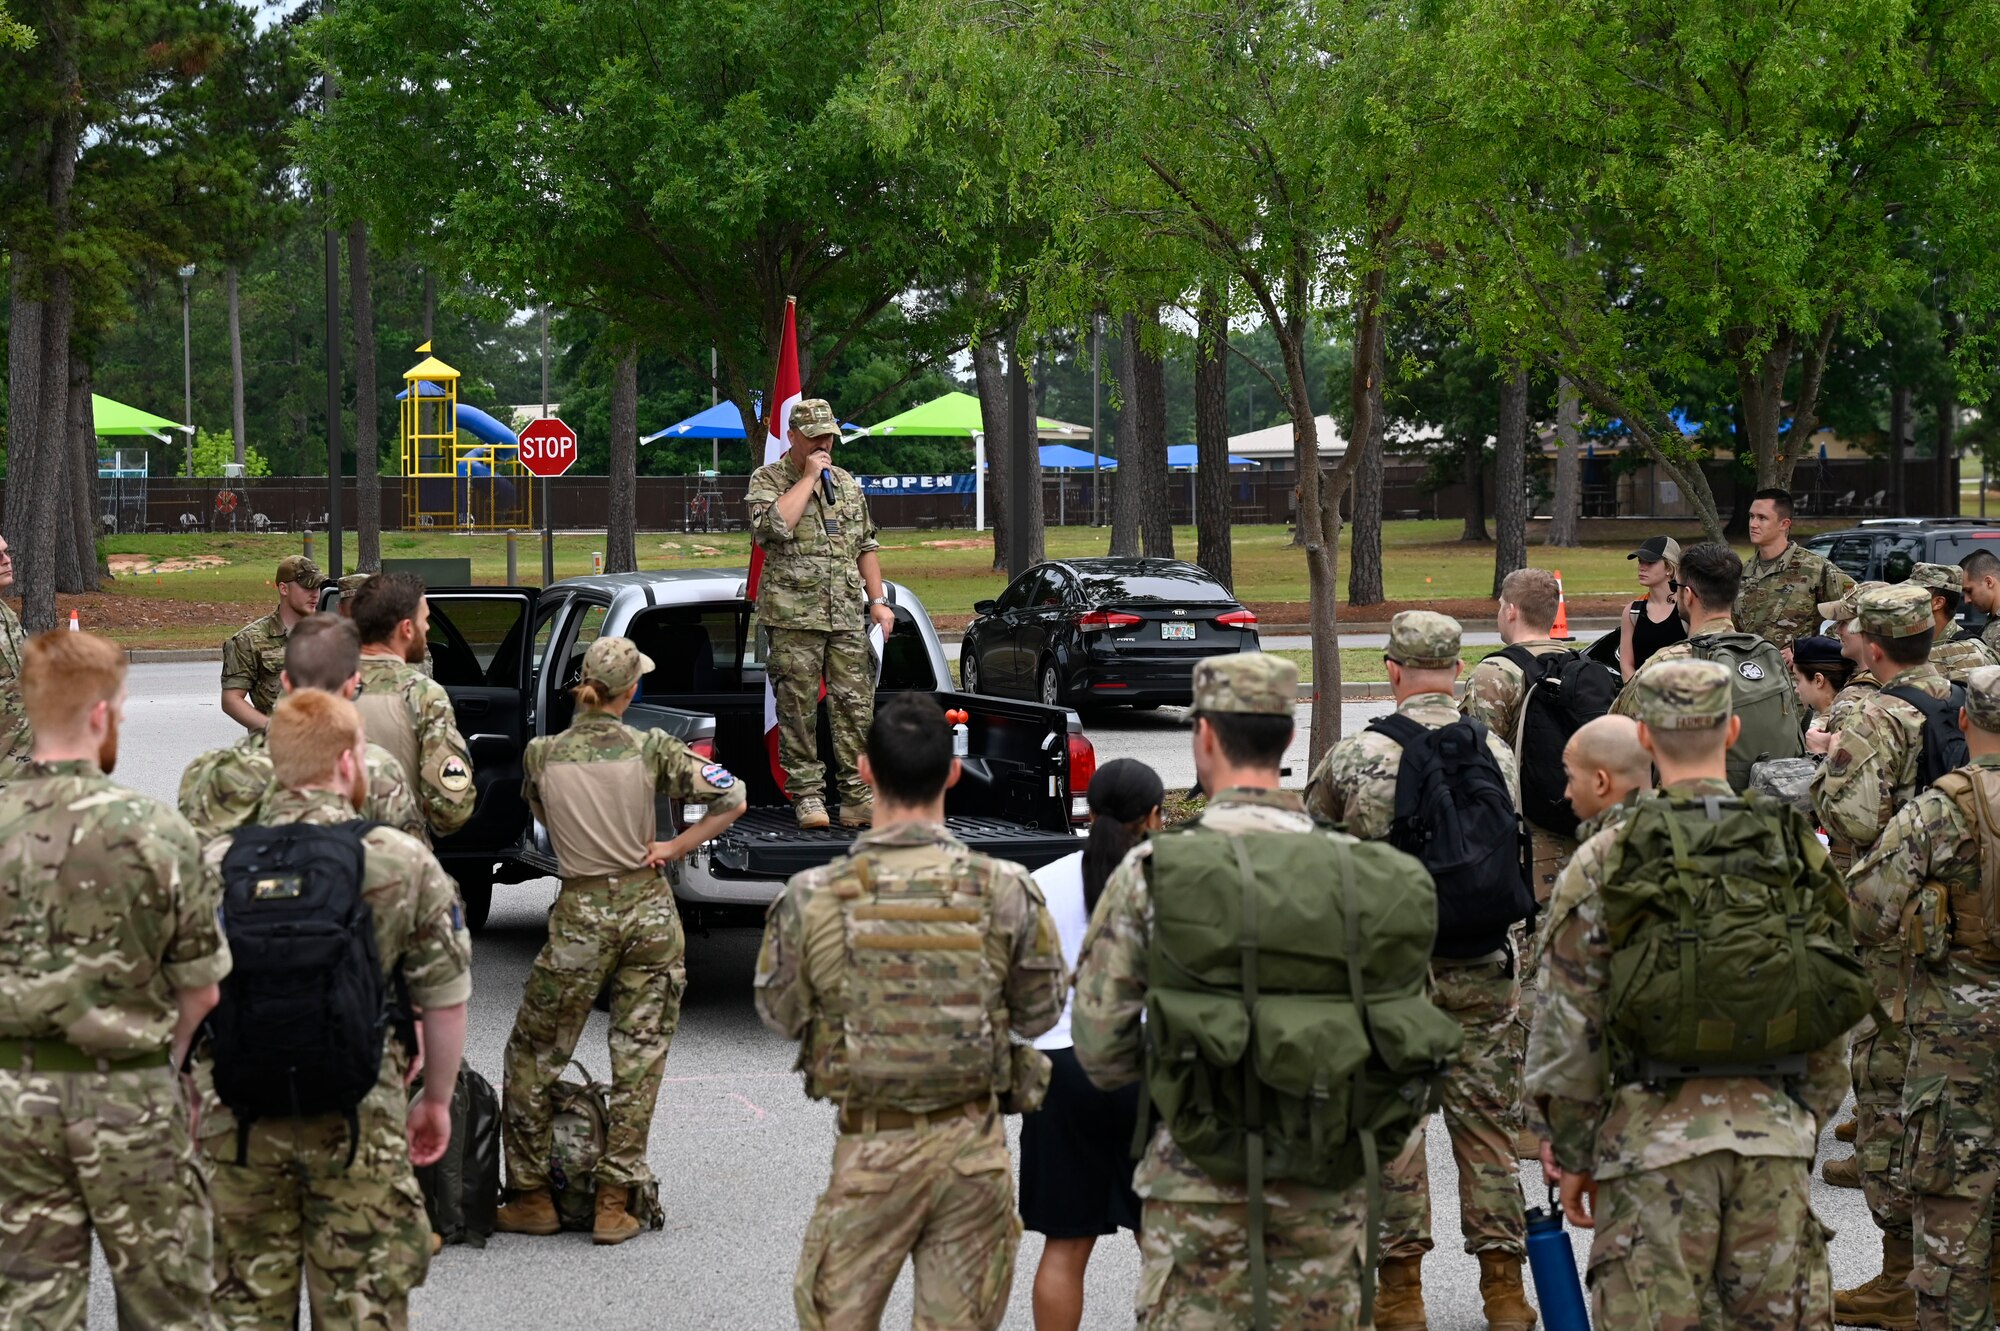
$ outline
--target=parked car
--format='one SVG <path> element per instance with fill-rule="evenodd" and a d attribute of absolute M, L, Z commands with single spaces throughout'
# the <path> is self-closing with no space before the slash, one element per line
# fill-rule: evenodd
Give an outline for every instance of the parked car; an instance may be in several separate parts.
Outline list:
<path fill-rule="evenodd" d="M 1955 565 L 1977 550 L 1986 549 L 2000 556 L 2000 518 L 1945 517 L 1941 518 L 1886 518 L 1865 520 L 1852 528 L 1819 534 L 1801 541 L 1805 548 L 1821 555 L 1859 581 L 1876 580 L 1894 583 L 1907 579 L 1914 564 L 1921 562 Z M 1986 617 L 1968 602 L 1960 608 L 1958 620 L 1968 627 L 1978 628 Z"/>
<path fill-rule="evenodd" d="M 449 695 L 472 756 L 478 800 L 468 825 L 437 843 L 437 855 L 458 882 L 472 928 L 484 926 L 495 885 L 553 876 L 558 866 L 545 829 L 533 819 L 521 795 L 521 758 L 527 739 L 567 729 L 585 650 L 600 635 L 630 636 L 655 663 L 624 719 L 633 726 L 672 733 L 704 758 L 726 765 L 748 788 L 750 807 L 724 834 L 669 870 L 669 880 L 690 925 L 756 923 L 790 875 L 845 854 L 855 834 L 847 828 L 800 829 L 776 783 L 765 746 L 763 707 L 765 668 L 744 570 L 687 569 L 569 579 L 547 588 L 435 588 L 428 593 L 433 674 Z M 1077 849 L 1075 826 L 1096 759 L 1075 713 L 1067 709 L 950 693 L 947 661 L 924 606 L 907 588 L 890 583 L 896 626 L 885 645 L 877 695 L 920 689 L 970 714 L 962 777 L 947 795 L 947 827 L 973 848 L 1035 869 Z M 702 811 L 661 796 L 658 823 L 663 840 L 691 823 Z M 831 767 L 831 740 L 822 704 L 820 749 Z"/>
<path fill-rule="evenodd" d="M 1032 698 L 1050 706 L 1114 704 L 1148 707 L 1191 702 L 1191 673 L 1196 662 L 1208 656 L 1260 650 L 1256 617 L 1204 570 L 1186 561 L 1146 558 L 1087 558 L 1039 563 L 1021 574 L 996 599 L 978 601 L 963 640 L 958 671 L 966 693 Z"/>

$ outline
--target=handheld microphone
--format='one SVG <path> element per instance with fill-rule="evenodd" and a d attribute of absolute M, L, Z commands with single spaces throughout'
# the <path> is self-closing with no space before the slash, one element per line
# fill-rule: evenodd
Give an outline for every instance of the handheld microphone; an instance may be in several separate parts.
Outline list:
<path fill-rule="evenodd" d="M 829 468 L 820 472 L 820 479 L 824 501 L 830 507 L 836 503 L 836 494 L 835 483 Z"/>

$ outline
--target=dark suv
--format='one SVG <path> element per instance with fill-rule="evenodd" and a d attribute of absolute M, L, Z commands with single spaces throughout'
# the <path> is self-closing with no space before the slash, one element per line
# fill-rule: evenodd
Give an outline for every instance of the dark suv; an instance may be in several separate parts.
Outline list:
<path fill-rule="evenodd" d="M 1976 550 L 1987 549 L 2000 556 L 2000 519 L 1956 518 L 1888 518 L 1867 520 L 1852 528 L 1815 535 L 1800 542 L 1809 550 L 1822 555 L 1858 581 L 1875 580 L 1897 583 L 1907 578 L 1914 563 L 1922 562 L 1956 565 Z"/>

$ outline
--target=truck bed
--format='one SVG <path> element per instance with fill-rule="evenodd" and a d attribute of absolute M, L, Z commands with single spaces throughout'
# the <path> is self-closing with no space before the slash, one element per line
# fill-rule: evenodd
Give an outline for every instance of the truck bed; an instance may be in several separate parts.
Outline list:
<path fill-rule="evenodd" d="M 800 871 L 821 865 L 846 852 L 857 832 L 837 826 L 813 830 L 800 829 L 788 807 L 752 807 L 707 849 L 710 873 L 718 879 L 783 880 Z M 1035 869 L 1082 848 L 1082 840 L 1071 832 L 1049 832 L 992 817 L 960 816 L 946 818 L 947 830 L 978 852 Z"/>

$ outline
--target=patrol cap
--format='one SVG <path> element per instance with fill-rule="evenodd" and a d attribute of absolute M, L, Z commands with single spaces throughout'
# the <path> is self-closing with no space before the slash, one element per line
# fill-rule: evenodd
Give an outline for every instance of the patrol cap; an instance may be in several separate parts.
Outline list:
<path fill-rule="evenodd" d="M 825 399 L 803 399 L 793 408 L 789 422 L 790 428 L 810 437 L 820 437 L 840 434 L 840 426 L 830 405 Z"/>
<path fill-rule="evenodd" d="M 587 650 L 582 667 L 583 678 L 603 685 L 614 693 L 619 693 L 656 668 L 653 660 L 640 651 L 629 638 L 614 636 L 597 638 Z"/>
<path fill-rule="evenodd" d="M 1933 629 L 1930 590 L 1911 581 L 1867 591 L 1859 598 L 1857 619 L 1860 632 L 1895 638 L 1907 637 Z"/>
<path fill-rule="evenodd" d="M 1674 538 L 1666 536 L 1656 536 L 1645 541 L 1627 556 L 1628 560 L 1638 560 L 1646 562 L 1665 562 L 1678 566 L 1681 559 L 1681 548 Z"/>
<path fill-rule="evenodd" d="M 1198 713 L 1226 713 L 1295 716 L 1299 668 L 1286 658 L 1260 652 L 1245 652 L 1230 655 L 1206 658 L 1195 665 L 1192 675 L 1192 709 Z"/>
<path fill-rule="evenodd" d="M 1726 723 L 1732 712 L 1731 670 L 1723 663 L 1689 658 L 1675 658 L 1647 663 L 1630 682 L 1636 704 L 1636 719 L 1656 730 L 1690 730 L 1711 729 Z"/>
<path fill-rule="evenodd" d="M 310 558 L 302 554 L 285 557 L 278 565 L 274 581 L 278 584 L 295 583 L 306 590 L 317 590 L 324 581 L 324 576 L 318 565 Z"/>
<path fill-rule="evenodd" d="M 1459 661 L 1462 632 L 1459 622 L 1449 616 L 1430 611 L 1400 611 L 1391 621 L 1386 656 L 1401 665 L 1418 669 L 1448 669 Z"/>
<path fill-rule="evenodd" d="M 1861 595 L 1868 591 L 1888 586 L 1884 581 L 1865 581 L 1855 584 L 1842 599 L 1818 603 L 1817 610 L 1822 618 L 1844 624 L 1858 616 L 1858 602 Z"/>
<path fill-rule="evenodd" d="M 1985 665 L 1970 671 L 1965 681 L 1965 707 L 1971 722 L 1981 730 L 2000 733 L 2000 665 Z"/>
<path fill-rule="evenodd" d="M 1906 580 L 1911 584 L 1925 587 L 1934 591 L 1963 593 L 1963 572 L 1958 566 L 1922 562 L 1914 565 L 1910 577 Z"/>
<path fill-rule="evenodd" d="M 342 601 L 348 601 L 373 575 L 366 573 L 357 573 L 344 576 L 338 580 L 337 585 L 339 596 Z"/>

